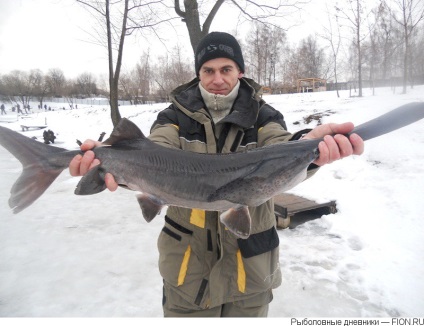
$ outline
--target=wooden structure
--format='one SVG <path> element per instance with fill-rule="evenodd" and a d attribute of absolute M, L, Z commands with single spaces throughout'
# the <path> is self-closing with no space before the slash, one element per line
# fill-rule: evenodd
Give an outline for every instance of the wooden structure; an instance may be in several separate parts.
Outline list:
<path fill-rule="evenodd" d="M 39 126 L 33 125 L 34 126 L 26 125 L 21 125 L 22 131 L 27 131 L 31 129 L 33 130 L 34 128 L 34 130 L 39 129 L 43 129 L 47 127 L 48 126 L 43 125 L 45 126 L 37 125 Z"/>
<path fill-rule="evenodd" d="M 262 87 L 262 93 L 265 94 L 272 94 L 272 89 L 269 87 Z"/>
<path fill-rule="evenodd" d="M 326 91 L 326 79 L 316 78 L 305 78 L 301 79 L 297 79 L 297 91 L 298 93 L 311 92 L 315 92 Z"/>
<path fill-rule="evenodd" d="M 336 201 L 331 201 L 319 204 L 314 201 L 296 195 L 290 194 L 285 193 L 274 197 L 274 206 L 277 222 L 277 229 L 284 229 L 290 226 L 290 223 L 293 216 L 302 212 L 319 213 L 322 215 L 329 214 L 333 214 L 337 212 L 336 205 Z"/>

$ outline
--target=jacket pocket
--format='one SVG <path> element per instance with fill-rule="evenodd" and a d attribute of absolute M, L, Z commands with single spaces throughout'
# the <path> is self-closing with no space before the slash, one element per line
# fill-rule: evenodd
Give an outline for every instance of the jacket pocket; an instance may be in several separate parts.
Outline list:
<path fill-rule="evenodd" d="M 243 239 L 239 238 L 237 240 L 243 258 L 248 258 L 259 255 L 272 250 L 279 246 L 279 238 L 276 229 L 273 227 L 265 231 L 250 235 L 247 239 Z"/>
<path fill-rule="evenodd" d="M 196 257 L 192 253 L 192 245 L 193 231 L 185 227 L 166 216 L 165 219 L 165 224 L 158 238 L 159 260 L 159 268 L 161 275 L 165 281 L 169 283 L 173 286 L 178 287 L 185 284 L 187 275 L 193 268 L 193 264 L 196 264 Z"/>
<path fill-rule="evenodd" d="M 239 293 L 251 294 L 264 292 L 277 287 L 281 284 L 281 271 L 279 265 L 279 237 L 274 227 L 270 229 L 253 235 L 246 239 L 238 239 L 239 250 L 237 253 L 237 284 Z"/>

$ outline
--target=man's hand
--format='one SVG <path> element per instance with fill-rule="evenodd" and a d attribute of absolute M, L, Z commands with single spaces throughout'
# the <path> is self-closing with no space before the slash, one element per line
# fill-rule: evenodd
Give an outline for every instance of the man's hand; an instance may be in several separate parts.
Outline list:
<path fill-rule="evenodd" d="M 303 139 L 307 139 L 324 138 L 324 140 L 319 143 L 319 148 L 320 156 L 313 163 L 319 166 L 327 164 L 351 155 L 361 155 L 364 150 L 364 143 L 361 137 L 356 134 L 351 134 L 348 139 L 345 135 L 354 130 L 354 125 L 350 122 L 339 124 L 331 123 L 318 126 L 303 137 Z"/>
<path fill-rule="evenodd" d="M 92 140 L 87 140 L 80 146 L 81 150 L 85 152 L 84 155 L 77 154 L 72 160 L 69 165 L 69 171 L 72 176 L 82 176 L 86 174 L 91 168 L 100 164 L 100 161 L 96 158 L 94 153 L 91 149 L 101 144 L 100 142 Z M 106 172 L 105 179 L 106 186 L 110 191 L 114 191 L 119 187 L 115 180 L 112 174 Z"/>

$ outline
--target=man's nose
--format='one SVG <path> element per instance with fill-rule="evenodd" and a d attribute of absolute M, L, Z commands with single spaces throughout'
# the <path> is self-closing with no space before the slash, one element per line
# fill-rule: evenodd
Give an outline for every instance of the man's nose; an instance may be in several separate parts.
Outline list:
<path fill-rule="evenodd" d="M 214 80 L 212 81 L 216 84 L 220 84 L 223 83 L 223 79 L 221 74 L 220 72 L 216 72 L 214 75 Z"/>

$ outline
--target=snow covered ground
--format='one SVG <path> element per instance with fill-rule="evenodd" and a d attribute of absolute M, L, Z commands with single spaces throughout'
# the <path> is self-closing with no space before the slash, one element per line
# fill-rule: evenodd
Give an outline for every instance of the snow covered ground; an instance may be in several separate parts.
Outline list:
<path fill-rule="evenodd" d="M 338 212 L 300 225 L 293 229 L 279 230 L 283 285 L 275 290 L 269 313 L 270 317 L 421 317 L 424 313 L 424 199 L 424 120 L 366 143 L 365 154 L 347 158 L 324 167 L 313 177 L 290 191 L 317 201 L 336 200 Z M 13 215 L 7 205 L 10 188 L 21 172 L 20 164 L 4 148 L 0 147 L 0 317 L 162 317 L 162 281 L 157 268 L 158 255 L 156 241 L 163 224 L 163 218 L 158 217 L 149 224 L 144 221 L 133 193 L 120 188 L 117 192 L 83 197 L 72 195 L 79 178 L 72 178 L 66 170 L 38 201 L 18 215 Z M 292 132 L 315 125 L 303 123 L 303 118 L 313 113 L 327 113 L 322 122 L 339 122 L 350 121 L 359 124 L 408 102 L 424 100 L 424 86 L 417 86 L 405 95 L 395 94 L 389 89 L 377 89 L 375 97 L 366 89 L 363 98 L 349 97 L 349 92 L 342 92 L 339 99 L 334 92 L 282 95 L 266 95 L 265 100 L 283 113 Z M 29 117 L 1 116 L 1 125 L 19 131 L 21 124 L 45 124 L 57 135 L 56 146 L 77 149 L 76 139 L 97 138 L 104 131 L 109 134 L 112 128 L 107 106 L 82 107 L 77 110 L 58 110 L 59 106 L 54 112 L 34 111 Z M 166 104 L 140 106 L 121 106 L 121 113 L 139 125 L 146 135 L 157 114 Z M 42 130 L 23 132 L 42 140 Z"/>

